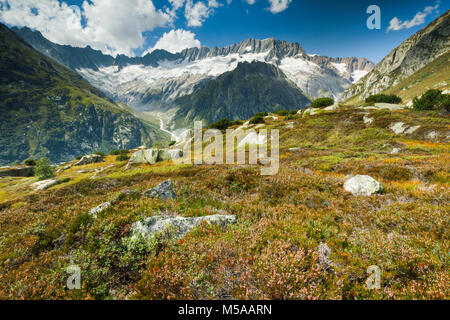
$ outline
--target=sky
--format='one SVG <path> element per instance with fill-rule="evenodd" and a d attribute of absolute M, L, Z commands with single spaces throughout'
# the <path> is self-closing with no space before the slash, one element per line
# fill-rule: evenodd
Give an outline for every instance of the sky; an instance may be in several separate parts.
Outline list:
<path fill-rule="evenodd" d="M 213 46 L 223 47 L 237 43 L 247 38 L 263 39 L 271 37 L 290 42 L 297 42 L 310 54 L 317 54 L 335 57 L 362 56 L 376 63 L 402 42 L 432 21 L 450 8 L 450 0 L 396 0 L 361 0 L 355 1 L 333 0 L 167 0 L 0 0 L 0 21 L 10 26 L 27 27 L 38 30 L 48 39 L 56 43 L 82 47 L 89 46 L 110 55 L 125 54 L 131 56 L 140 56 L 157 49 L 164 49 L 174 53 L 188 47 Z M 369 29 L 366 22 L 373 12 L 367 13 L 367 8 L 374 4 L 380 8 L 380 29 Z"/>

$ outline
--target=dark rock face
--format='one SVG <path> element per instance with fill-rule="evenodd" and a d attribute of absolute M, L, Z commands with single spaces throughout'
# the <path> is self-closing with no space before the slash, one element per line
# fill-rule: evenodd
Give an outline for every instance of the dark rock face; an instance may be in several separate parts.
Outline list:
<path fill-rule="evenodd" d="M 300 89 L 290 82 L 279 68 L 274 65 L 261 62 L 248 63 L 239 63 L 236 69 L 225 73 L 210 81 L 190 95 L 182 97 L 174 102 L 180 107 L 175 119 L 193 120 L 197 118 L 204 119 L 209 123 L 225 117 L 231 120 L 246 119 L 261 111 L 275 111 L 281 109 L 293 110 L 306 107 L 310 102 Z"/>
<path fill-rule="evenodd" d="M 4 177 L 8 176 L 13 177 L 29 177 L 34 176 L 34 167 L 30 166 L 26 166 L 24 167 L 15 167 L 0 169 L 0 177 Z"/>

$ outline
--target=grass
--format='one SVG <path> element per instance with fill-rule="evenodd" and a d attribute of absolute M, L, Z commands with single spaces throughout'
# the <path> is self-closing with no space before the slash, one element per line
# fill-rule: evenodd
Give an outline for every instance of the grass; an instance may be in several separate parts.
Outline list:
<path fill-rule="evenodd" d="M 374 123 L 365 126 L 362 111 L 351 107 L 338 110 L 295 119 L 293 129 L 285 128 L 290 120 L 266 121 L 269 128 L 280 128 L 280 170 L 275 176 L 260 176 L 258 166 L 208 165 L 174 165 L 169 161 L 124 171 L 125 162 L 116 162 L 116 156 L 105 156 L 105 162 L 76 167 L 58 173 L 57 179 L 71 179 L 44 191 L 36 192 L 30 186 L 37 178 L 0 178 L 0 299 L 324 299 L 449 299 L 448 285 L 450 278 L 448 265 L 449 233 L 449 144 L 446 138 L 450 119 L 428 113 L 369 111 Z M 238 223 L 225 229 L 203 224 L 180 240 L 160 239 L 157 246 L 126 250 L 122 240 L 129 232 L 132 223 L 148 216 L 162 214 L 177 214 L 188 217 L 215 214 L 235 214 Z M 353 196 L 342 188 L 348 175 L 368 174 L 382 183 L 385 189 L 382 194 L 367 197 Z M 139 196 L 141 192 L 167 179 L 172 179 L 178 198 L 166 202 Z M 81 290 L 68 290 L 65 285 L 68 275 L 65 268 L 73 262 L 82 269 L 82 286 Z M 90 209 L 123 193 L 127 188 L 138 192 L 124 197 L 93 219 L 87 214 Z M 382 269 L 381 290 L 366 289 L 367 267 L 377 265 Z M 332 273 L 321 268 L 317 247 L 325 242 L 331 250 L 330 258 L 334 265 Z M 394 135 L 388 126 L 400 120 L 410 125 L 422 125 L 414 134 Z M 430 130 L 443 133 L 437 141 L 425 137 Z M 95 169 L 113 166 L 92 179 Z M 296 152 L 287 150 L 293 147 L 301 147 Z"/>

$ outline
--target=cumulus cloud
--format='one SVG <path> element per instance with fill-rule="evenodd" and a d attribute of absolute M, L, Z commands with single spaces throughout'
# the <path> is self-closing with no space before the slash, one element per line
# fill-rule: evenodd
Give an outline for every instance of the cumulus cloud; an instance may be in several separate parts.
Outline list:
<path fill-rule="evenodd" d="M 175 53 L 179 52 L 186 48 L 201 47 L 201 42 L 195 38 L 195 34 L 187 30 L 178 29 L 176 30 L 172 30 L 168 32 L 163 34 L 163 35 L 157 42 L 153 48 L 145 52 L 144 55 L 156 49 L 163 49 L 170 52 Z"/>
<path fill-rule="evenodd" d="M 435 2 L 437 3 L 433 6 L 429 6 L 425 7 L 422 11 L 417 12 L 414 17 L 410 20 L 401 21 L 399 18 L 395 17 L 391 20 L 389 25 L 387 29 L 387 31 L 398 31 L 404 29 L 408 29 L 425 23 L 425 19 L 428 15 L 439 12 L 438 9 L 440 5 L 440 2 Z"/>
<path fill-rule="evenodd" d="M 269 0 L 270 5 L 271 6 L 267 9 L 274 14 L 280 13 L 288 8 L 292 1 L 293 0 Z"/>
<path fill-rule="evenodd" d="M 56 0 L 0 0 L 0 20 L 14 26 L 27 26 L 38 30 L 49 40 L 59 44 L 69 44 L 75 46 L 84 46 L 88 45 L 103 52 L 115 55 L 120 53 L 129 55 L 133 55 L 134 49 L 142 48 L 145 41 L 142 32 L 151 31 L 158 27 L 165 27 L 171 24 L 173 18 L 167 13 L 156 9 L 151 0 L 98 0 L 84 1 L 81 7 L 68 5 L 64 2 L 60 2 Z"/>
<path fill-rule="evenodd" d="M 195 3 L 191 0 L 187 0 L 185 7 L 185 17 L 187 22 L 187 26 L 194 27 L 200 27 L 205 22 L 207 18 L 214 14 L 214 9 L 222 5 L 215 0 L 209 0 L 206 2 L 199 1 Z"/>

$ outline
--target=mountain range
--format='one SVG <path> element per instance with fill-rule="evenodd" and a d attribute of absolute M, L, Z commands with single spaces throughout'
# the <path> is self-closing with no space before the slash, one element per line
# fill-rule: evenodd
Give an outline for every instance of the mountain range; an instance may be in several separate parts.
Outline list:
<path fill-rule="evenodd" d="M 369 95 L 379 93 L 397 94 L 407 102 L 431 88 L 447 90 L 450 75 L 449 60 L 450 35 L 449 10 L 437 19 L 401 44 L 376 65 L 364 58 L 334 58 L 306 53 L 300 45 L 270 38 L 262 40 L 248 39 L 228 47 L 190 48 L 177 53 L 157 49 L 141 57 L 111 56 L 88 47 L 80 48 L 52 43 L 41 34 L 26 27 L 8 29 L 5 25 L 0 26 L 0 72 L 0 131 L 0 164 L 19 162 L 29 157 L 47 156 L 54 162 L 66 161 L 76 156 L 100 150 L 106 151 L 122 148 L 133 148 L 144 144 L 150 146 L 156 141 L 169 141 L 169 131 L 191 126 L 193 120 L 204 120 L 207 124 L 225 117 L 231 120 L 248 119 L 258 111 L 294 110 L 308 107 L 313 99 L 326 96 L 333 97 L 349 104 L 359 104 Z"/>
<path fill-rule="evenodd" d="M 120 54 L 114 58 L 88 47 L 80 48 L 55 44 L 44 38 L 40 32 L 24 28 L 13 28 L 14 31 L 22 37 L 36 49 L 82 75 L 88 81 L 116 101 L 123 102 L 140 111 L 159 111 L 174 108 L 175 110 L 184 109 L 184 105 L 177 102 L 186 100 L 180 98 L 193 94 L 200 88 L 204 89 L 208 82 L 214 80 L 222 74 L 235 70 L 239 63 L 257 61 L 273 65 L 283 72 L 278 73 L 295 85 L 308 100 L 303 99 L 294 105 L 290 102 L 277 105 L 281 108 L 296 109 L 307 107 L 311 99 L 324 96 L 337 97 L 347 88 L 375 67 L 373 63 L 364 58 L 334 58 L 306 53 L 298 43 L 290 43 L 272 38 L 263 40 L 247 39 L 239 43 L 224 48 L 212 47 L 190 48 L 177 53 L 171 53 L 164 50 L 155 50 L 142 57 L 128 57 Z M 242 110 L 241 106 L 235 108 L 236 113 L 244 113 L 245 117 L 252 116 L 251 112 L 258 108 L 249 101 L 248 107 Z M 212 121 L 218 119 L 220 114 L 204 120 Z M 180 111 L 174 118 L 180 118 L 186 111 Z M 212 105 L 217 105 L 221 101 L 215 101 Z M 171 128 L 177 126 L 173 122 Z M 268 101 L 275 99 L 271 97 Z"/>

